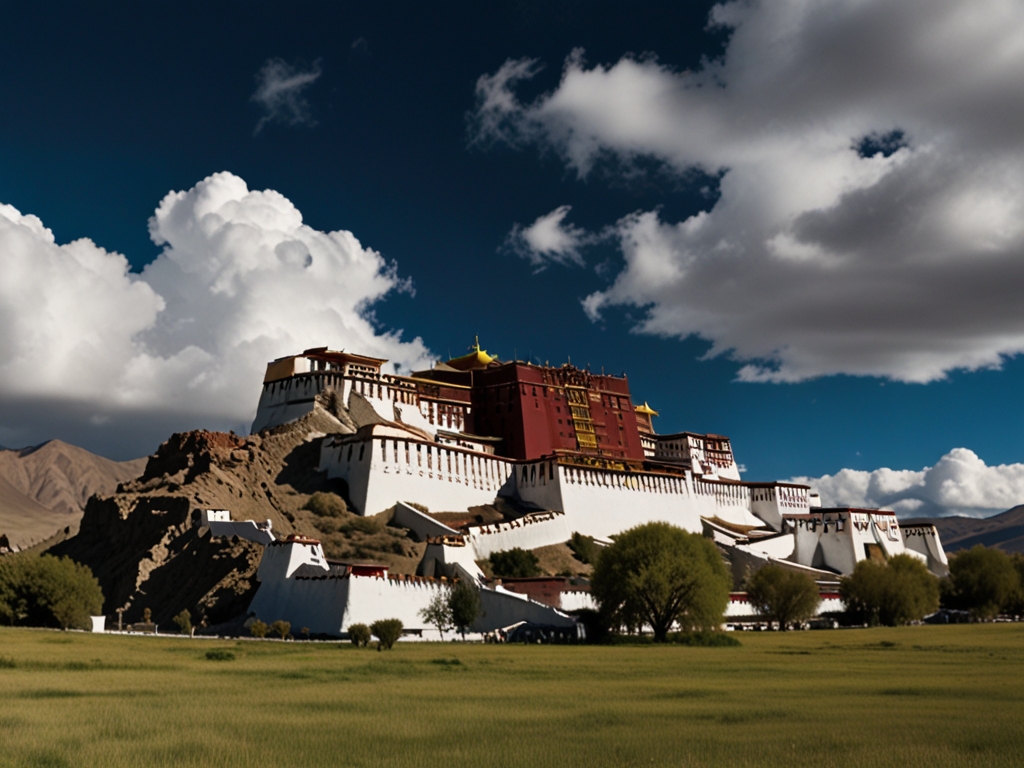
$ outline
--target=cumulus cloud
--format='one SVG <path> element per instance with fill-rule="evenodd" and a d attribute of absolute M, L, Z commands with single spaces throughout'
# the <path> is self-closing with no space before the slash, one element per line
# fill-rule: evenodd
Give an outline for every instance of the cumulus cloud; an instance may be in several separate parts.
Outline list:
<path fill-rule="evenodd" d="M 310 105 L 303 92 L 321 76 L 320 61 L 315 61 L 310 69 L 304 70 L 277 58 L 267 60 L 256 76 L 257 88 L 250 99 L 264 109 L 265 114 L 257 124 L 254 133 L 258 134 L 268 122 L 279 122 L 289 125 L 316 125 Z"/>
<path fill-rule="evenodd" d="M 971 450 L 957 447 L 945 455 L 932 467 L 927 467 L 919 471 L 880 469 L 871 472 L 847 469 L 817 478 L 800 477 L 792 481 L 810 485 L 820 493 L 824 506 L 846 506 L 893 509 L 902 517 L 960 515 L 982 517 L 999 513 L 1024 502 L 1024 464 L 989 466 Z"/>
<path fill-rule="evenodd" d="M 897 3 L 875 0 L 810 3 L 800 0 L 746 0 L 715 6 L 710 23 L 732 32 L 722 58 L 681 73 L 652 59 L 626 57 L 611 65 L 588 65 L 579 51 L 568 57 L 558 87 L 528 103 L 517 96 L 516 86 L 540 70 L 535 59 L 512 61 L 479 80 L 471 123 L 474 141 L 536 146 L 555 153 L 581 178 L 599 166 L 628 170 L 638 159 L 653 159 L 678 175 L 701 173 L 718 180 L 719 197 L 707 209 L 683 221 L 665 221 L 657 211 L 631 212 L 614 225 L 625 264 L 608 287 L 586 298 L 585 309 L 592 318 L 617 305 L 643 309 L 638 331 L 682 339 L 695 334 L 711 342 L 710 355 L 725 354 L 745 363 L 738 376 L 747 381 L 797 381 L 838 372 L 922 383 L 942 378 L 952 369 L 998 368 L 1005 357 L 1024 352 L 1024 315 L 1018 298 L 1024 286 L 1024 134 L 1015 128 L 1024 121 L 1024 5 L 998 0 Z"/>
<path fill-rule="evenodd" d="M 526 227 L 516 223 L 506 239 L 506 246 L 519 255 L 527 260 L 539 271 L 551 264 L 574 264 L 582 266 L 584 262 L 579 248 L 594 241 L 594 237 L 581 228 L 564 221 L 571 209 L 570 205 L 562 205 L 549 213 L 539 217 L 530 225 Z"/>
<path fill-rule="evenodd" d="M 431 357 L 420 339 L 401 341 L 400 332 L 379 332 L 369 315 L 370 307 L 391 292 L 410 289 L 391 264 L 347 231 L 321 232 L 303 224 L 301 213 L 279 192 L 249 190 L 242 178 L 220 172 L 183 191 L 168 193 L 149 222 L 150 235 L 163 252 L 139 274 L 131 273 L 126 258 L 82 239 L 61 246 L 36 216 L 23 215 L 10 206 L 0 206 L 0 252 L 4 274 L 0 287 L 0 433 L 5 444 L 25 444 L 18 435 L 37 435 L 46 413 L 63 413 L 60 434 L 134 417 L 162 418 L 160 426 L 246 426 L 254 413 L 267 360 L 315 346 L 328 345 L 390 359 L 403 371 L 425 365 Z M 166 432 L 147 435 L 154 445 Z"/>

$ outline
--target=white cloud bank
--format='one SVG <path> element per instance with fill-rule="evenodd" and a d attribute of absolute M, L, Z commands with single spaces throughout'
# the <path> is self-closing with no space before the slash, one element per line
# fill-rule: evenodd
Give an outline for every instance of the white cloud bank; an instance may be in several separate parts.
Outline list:
<path fill-rule="evenodd" d="M 817 3 L 800 0 L 747 0 L 715 6 L 710 23 L 732 30 L 724 57 L 682 73 L 648 58 L 625 57 L 611 66 L 588 66 L 578 51 L 568 58 L 559 86 L 528 104 L 516 97 L 516 85 L 540 71 L 535 60 L 512 61 L 478 80 L 473 142 L 536 146 L 557 154 L 582 178 L 599 164 L 628 173 L 635 160 L 651 157 L 681 176 L 698 171 L 719 179 L 720 196 L 710 209 L 680 222 L 664 221 L 657 211 L 628 214 L 614 225 L 626 264 L 608 288 L 586 298 L 584 307 L 592 318 L 617 305 L 644 309 L 638 331 L 681 339 L 694 334 L 712 342 L 711 355 L 726 354 L 745 363 L 738 376 L 747 381 L 794 381 L 841 373 L 927 383 L 954 369 L 992 368 L 1024 348 L 1024 131 L 1024 4 L 1002 0 L 904 2 L 853 0 Z"/>
<path fill-rule="evenodd" d="M 420 338 L 404 343 L 398 334 L 377 331 L 368 312 L 371 306 L 390 292 L 409 289 L 379 253 L 363 246 L 350 231 L 321 232 L 306 226 L 294 205 L 277 191 L 250 191 L 240 177 L 218 172 L 184 192 L 170 192 L 149 221 L 151 237 L 164 251 L 139 274 L 130 273 L 127 259 L 83 239 L 60 246 L 38 218 L 0 204 L 0 415 L 0 437 L 7 441 L 39 430 L 31 421 L 44 411 L 61 411 L 66 418 L 100 425 L 110 420 L 167 414 L 173 423 L 247 426 L 254 413 L 267 361 L 323 344 L 387 358 L 406 369 L 427 364 L 430 357 Z"/>
<path fill-rule="evenodd" d="M 798 477 L 792 481 L 810 485 L 821 494 L 823 506 L 845 506 L 893 509 L 902 517 L 962 515 L 974 517 L 990 516 L 1024 503 L 1024 464 L 989 466 L 971 450 L 957 447 L 945 455 L 933 466 L 919 471 L 880 469 L 871 472 L 848 469 L 818 478 Z"/>
<path fill-rule="evenodd" d="M 288 125 L 316 125 L 310 105 L 303 92 L 320 77 L 321 71 L 319 61 L 313 63 L 311 68 L 304 70 L 277 58 L 267 60 L 256 76 L 257 88 L 250 99 L 263 108 L 265 113 L 253 132 L 257 135 L 268 122 L 281 122 Z"/>

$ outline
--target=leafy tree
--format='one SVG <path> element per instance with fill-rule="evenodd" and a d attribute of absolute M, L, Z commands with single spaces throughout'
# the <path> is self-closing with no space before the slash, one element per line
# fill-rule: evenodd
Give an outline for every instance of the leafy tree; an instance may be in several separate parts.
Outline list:
<path fill-rule="evenodd" d="M 801 621 L 814 615 L 820 603 L 820 594 L 816 583 L 811 575 L 772 564 L 759 569 L 746 583 L 749 602 L 762 614 L 778 622 L 782 630 L 786 630 L 790 623 Z"/>
<path fill-rule="evenodd" d="M 631 529 L 617 536 L 613 543 L 602 551 L 595 566 L 591 581 L 591 591 L 611 625 L 637 629 L 646 624 L 652 628 L 656 642 L 664 642 L 671 627 L 678 623 L 685 629 L 711 629 L 718 626 L 728 601 L 732 578 L 714 544 L 709 540 L 666 523 L 648 523 Z"/>
<path fill-rule="evenodd" d="M 939 583 L 922 562 L 909 555 L 902 554 L 891 557 L 887 562 L 864 560 L 857 563 L 852 574 L 840 579 L 840 593 L 849 614 L 858 620 L 874 625 L 898 626 L 919 620 L 939 608 Z"/>
<path fill-rule="evenodd" d="M 459 631 L 464 641 L 467 632 L 472 624 L 482 613 L 481 599 L 478 590 L 465 580 L 459 580 L 450 591 L 448 597 L 448 605 L 451 613 L 453 626 Z"/>
<path fill-rule="evenodd" d="M 255 619 L 250 626 L 250 635 L 257 638 L 265 638 L 271 628 L 264 622 L 258 619 Z"/>
<path fill-rule="evenodd" d="M 512 549 L 491 554 L 489 558 L 493 574 L 498 577 L 507 577 L 512 578 L 537 576 L 541 574 L 538 558 L 531 552 L 517 547 Z"/>
<path fill-rule="evenodd" d="M 401 637 L 403 629 L 403 623 L 398 619 L 384 619 L 373 622 L 370 626 L 370 631 L 379 639 L 378 650 L 387 649 L 391 649 L 396 641 Z"/>
<path fill-rule="evenodd" d="M 453 628 L 452 610 L 449 601 L 449 595 L 442 591 L 438 591 L 426 607 L 419 611 L 419 615 L 423 620 L 437 629 L 442 639 L 445 631 Z"/>
<path fill-rule="evenodd" d="M 349 636 L 353 644 L 359 647 L 366 647 L 369 643 L 372 635 L 370 627 L 362 623 L 358 623 L 350 626 L 348 630 Z"/>
<path fill-rule="evenodd" d="M 585 564 L 594 564 L 600 552 L 600 550 L 594 541 L 593 537 L 583 535 L 575 531 L 567 544 L 579 561 Z"/>
<path fill-rule="evenodd" d="M 1010 556 L 999 550 L 977 545 L 971 549 L 959 553 L 950 560 L 949 588 L 945 599 L 949 607 L 970 611 L 975 618 L 992 618 L 1006 608 L 1010 608 L 1018 598 L 1021 587 L 1021 577 Z"/>
<path fill-rule="evenodd" d="M 58 558 L 51 556 L 16 555 L 4 557 L 0 570 L 0 614 L 11 623 L 22 623 L 34 626 L 49 626 L 89 628 L 91 616 L 102 611 L 103 595 L 98 583 L 89 568 L 66 557 Z"/>
<path fill-rule="evenodd" d="M 174 623 L 178 626 L 182 634 L 190 634 L 192 629 L 191 616 L 190 612 L 186 609 L 184 609 L 173 618 Z"/>
<path fill-rule="evenodd" d="M 270 631 L 280 636 L 281 639 L 286 639 L 290 633 L 291 625 L 289 621 L 277 620 L 271 624 Z"/>

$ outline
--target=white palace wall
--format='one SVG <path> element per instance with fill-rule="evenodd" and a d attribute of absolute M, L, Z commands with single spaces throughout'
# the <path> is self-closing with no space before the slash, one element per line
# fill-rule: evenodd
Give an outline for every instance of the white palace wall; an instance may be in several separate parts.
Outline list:
<path fill-rule="evenodd" d="M 465 540 L 475 553 L 475 559 L 484 559 L 496 552 L 509 550 L 516 547 L 528 550 L 564 542 L 570 539 L 572 532 L 566 522 L 566 515 L 561 512 L 544 512 L 528 515 L 512 521 L 469 528 L 465 536 Z"/>
<path fill-rule="evenodd" d="M 793 561 L 804 565 L 829 568 L 844 574 L 852 573 L 857 562 L 868 557 L 868 545 L 877 545 L 886 559 L 905 552 L 902 537 L 894 513 L 845 511 L 818 513 L 789 517 L 785 520 L 793 529 L 796 540 Z"/>
<path fill-rule="evenodd" d="M 323 443 L 319 470 L 327 472 L 329 477 L 344 479 L 348 484 L 350 500 L 361 515 L 372 515 L 384 511 L 399 501 L 412 501 L 423 505 L 433 512 L 462 511 L 472 506 L 491 503 L 510 475 L 512 462 L 489 455 L 454 447 L 388 435 L 375 435 L 371 438 L 349 437 L 327 438 Z"/>
<path fill-rule="evenodd" d="M 932 525 L 914 525 L 910 526 L 899 526 L 904 545 L 908 553 L 915 554 L 922 558 L 931 572 L 940 577 L 948 576 L 949 572 L 948 560 L 941 543 L 936 527 Z"/>

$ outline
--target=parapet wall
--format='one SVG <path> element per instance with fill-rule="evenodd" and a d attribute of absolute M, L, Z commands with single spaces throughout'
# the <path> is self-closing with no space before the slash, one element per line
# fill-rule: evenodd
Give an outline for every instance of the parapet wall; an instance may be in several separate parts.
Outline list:
<path fill-rule="evenodd" d="M 373 515 L 389 508 L 399 501 L 416 502 L 435 512 L 464 510 L 472 506 L 491 503 L 511 473 L 512 461 L 456 447 L 403 438 L 375 436 L 366 439 L 338 437 L 325 440 L 321 453 L 320 471 L 326 471 L 329 477 L 343 479 L 348 483 L 350 500 L 360 514 Z"/>

